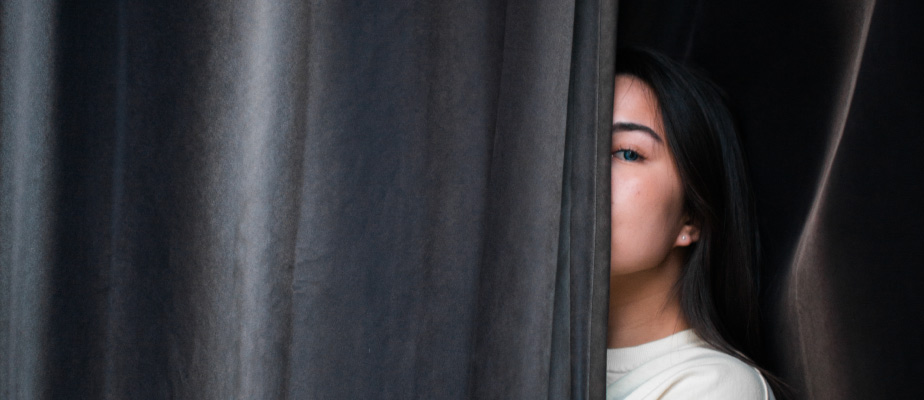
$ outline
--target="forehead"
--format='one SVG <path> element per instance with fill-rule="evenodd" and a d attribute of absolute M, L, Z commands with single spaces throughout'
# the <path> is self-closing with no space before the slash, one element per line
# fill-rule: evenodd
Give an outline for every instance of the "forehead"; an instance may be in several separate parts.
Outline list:
<path fill-rule="evenodd" d="M 614 123 L 631 123 L 649 126 L 663 138 L 663 131 L 657 99 L 652 89 L 645 83 L 634 76 L 621 74 L 616 76 L 614 94 L 614 110 L 613 117 Z"/>

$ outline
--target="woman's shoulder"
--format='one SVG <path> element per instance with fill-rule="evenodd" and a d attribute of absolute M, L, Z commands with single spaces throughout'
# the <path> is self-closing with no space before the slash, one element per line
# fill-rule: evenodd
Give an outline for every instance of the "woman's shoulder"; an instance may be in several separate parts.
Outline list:
<path fill-rule="evenodd" d="M 735 357 L 714 349 L 706 347 L 697 347 L 681 350 L 678 356 L 684 357 L 684 361 L 677 363 L 669 378 L 671 382 L 669 389 L 662 398 L 668 399 L 673 398 L 679 399 L 694 398 L 726 399 L 774 399 L 773 395 L 766 381 L 757 369 Z"/>
<path fill-rule="evenodd" d="M 640 366 L 607 388 L 607 399 L 771 399 L 775 399 L 766 381 L 756 369 L 735 357 L 702 344 L 681 348 L 651 360 Z"/>

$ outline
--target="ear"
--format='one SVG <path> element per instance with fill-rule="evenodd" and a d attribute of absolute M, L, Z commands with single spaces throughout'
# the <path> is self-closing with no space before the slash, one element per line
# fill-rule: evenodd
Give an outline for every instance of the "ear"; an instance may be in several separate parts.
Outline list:
<path fill-rule="evenodd" d="M 700 230 L 697 223 L 695 223 L 687 217 L 685 219 L 685 224 L 681 228 L 675 242 L 675 247 L 686 247 L 698 241 L 700 237 Z"/>

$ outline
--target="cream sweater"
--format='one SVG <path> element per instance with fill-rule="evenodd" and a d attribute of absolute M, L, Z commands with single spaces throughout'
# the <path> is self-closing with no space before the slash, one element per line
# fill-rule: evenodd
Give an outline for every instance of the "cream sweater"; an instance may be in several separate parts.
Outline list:
<path fill-rule="evenodd" d="M 628 400 L 647 399 L 725 399 L 746 400 L 751 399 L 772 400 L 774 396 L 767 383 L 757 370 L 736 358 L 712 348 L 691 330 L 685 330 L 668 337 L 637 346 L 607 350 L 607 400 L 624 399 Z"/>

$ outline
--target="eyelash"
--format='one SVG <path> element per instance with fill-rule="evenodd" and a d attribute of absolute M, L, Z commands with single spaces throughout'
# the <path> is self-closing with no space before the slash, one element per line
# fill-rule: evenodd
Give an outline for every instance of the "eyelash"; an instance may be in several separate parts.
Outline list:
<path fill-rule="evenodd" d="M 645 159 L 645 157 L 641 155 L 638 151 L 630 148 L 621 148 L 611 153 L 611 158 L 615 159 L 618 158 L 618 154 L 622 153 L 623 157 L 619 160 L 630 162 L 636 162 L 641 161 Z M 630 160 L 625 157 L 626 154 L 635 154 L 635 159 Z"/>

